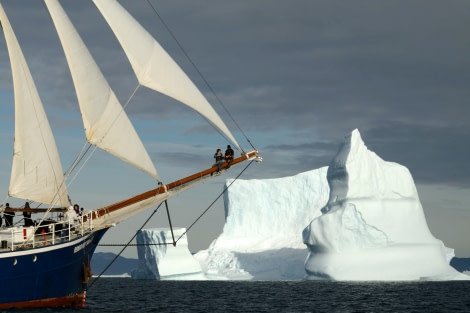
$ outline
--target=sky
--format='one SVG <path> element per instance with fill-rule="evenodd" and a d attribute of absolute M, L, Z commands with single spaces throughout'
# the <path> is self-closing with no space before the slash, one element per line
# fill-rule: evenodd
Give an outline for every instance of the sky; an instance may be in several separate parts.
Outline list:
<path fill-rule="evenodd" d="M 263 156 L 262 164 L 251 164 L 241 175 L 240 179 L 265 179 L 289 176 L 329 165 L 345 135 L 357 127 L 367 147 L 385 160 L 400 163 L 409 169 L 416 184 L 430 230 L 460 257 L 470 257 L 468 242 L 470 214 L 470 104 L 470 36 L 470 2 L 452 0 L 444 2 L 431 0 L 403 1 L 272 0 L 242 1 L 192 1 L 120 0 L 121 4 L 153 35 L 195 82 L 224 120 L 244 149 L 251 150 L 250 142 Z M 63 52 L 43 1 L 2 0 L 3 4 L 30 67 L 56 138 L 64 169 L 68 168 L 84 144 L 83 130 L 75 94 Z M 175 101 L 140 86 L 126 109 L 163 181 L 170 182 L 209 167 L 216 149 L 230 144 L 210 128 L 200 116 Z M 61 0 L 62 4 L 120 101 L 125 104 L 138 84 L 117 41 L 91 1 Z M 101 151 L 97 151 L 68 187 L 72 200 L 87 209 L 108 204 L 153 188 L 156 182 Z M 224 222 L 223 200 L 219 198 L 225 179 L 236 177 L 246 166 L 242 165 L 169 201 L 173 226 L 188 227 L 210 206 L 209 210 L 188 232 L 189 245 L 192 252 L 207 248 L 222 230 Z M 3 147 L 0 152 L 0 188 L 7 199 L 13 137 L 13 108 L 11 74 L 4 39 L 0 37 L 0 137 Z M 108 231 L 101 244 L 125 244 L 154 212 L 153 208 Z M 168 223 L 165 212 L 160 208 L 144 227 L 167 227 Z M 123 256 L 136 257 L 136 247 L 128 247 Z M 102 245 L 97 250 L 119 252 L 120 248 Z"/>

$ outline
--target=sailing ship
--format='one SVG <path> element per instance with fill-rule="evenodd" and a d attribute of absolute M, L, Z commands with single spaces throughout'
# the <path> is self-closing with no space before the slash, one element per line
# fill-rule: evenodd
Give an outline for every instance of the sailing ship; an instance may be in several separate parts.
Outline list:
<path fill-rule="evenodd" d="M 155 178 L 156 188 L 109 205 L 90 210 L 80 216 L 72 210 L 65 176 L 51 129 L 26 61 L 4 9 L 0 3 L 0 19 L 8 49 L 13 80 L 15 107 L 15 140 L 10 184 L 8 192 L 9 197 L 43 205 L 43 208 L 11 208 L 5 203 L 0 210 L 6 216 L 12 212 L 41 212 L 43 216 L 30 226 L 9 226 L 0 228 L 0 309 L 68 306 L 81 307 L 85 306 L 87 286 L 92 276 L 90 261 L 102 237 L 109 228 L 211 178 L 218 169 L 215 165 L 191 175 L 167 184 L 162 182 L 143 144 L 121 105 L 58 0 L 44 0 L 60 39 L 72 77 L 83 121 L 86 139 L 90 143 Z M 261 161 L 257 149 L 247 152 L 243 150 L 220 117 L 195 85 L 153 37 L 115 0 L 92 0 L 107 22 L 120 43 L 131 64 L 139 83 L 175 99 L 192 108 L 206 119 L 242 153 L 232 161 L 231 167 L 246 160 Z"/>

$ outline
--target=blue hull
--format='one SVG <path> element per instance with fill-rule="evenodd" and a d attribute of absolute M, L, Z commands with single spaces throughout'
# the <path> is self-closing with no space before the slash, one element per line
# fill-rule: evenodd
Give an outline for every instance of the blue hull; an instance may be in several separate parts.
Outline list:
<path fill-rule="evenodd" d="M 107 229 L 103 229 L 88 234 L 68 242 L 31 249 L 0 252 L 0 309 L 64 306 L 84 307 L 85 303 L 86 289 L 89 277 L 89 263 L 98 244 Z"/>

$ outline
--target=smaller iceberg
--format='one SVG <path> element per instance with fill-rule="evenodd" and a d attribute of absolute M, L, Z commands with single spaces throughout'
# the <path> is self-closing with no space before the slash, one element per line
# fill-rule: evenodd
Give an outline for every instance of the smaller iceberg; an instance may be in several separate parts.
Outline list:
<path fill-rule="evenodd" d="M 133 271 L 131 275 L 133 279 L 177 280 L 204 280 L 205 278 L 199 263 L 189 252 L 185 228 L 174 228 L 173 233 L 175 238 L 180 238 L 175 246 L 172 245 L 173 239 L 171 230 L 167 228 L 156 228 L 154 229 L 143 229 L 138 232 L 137 236 L 138 268 Z"/>

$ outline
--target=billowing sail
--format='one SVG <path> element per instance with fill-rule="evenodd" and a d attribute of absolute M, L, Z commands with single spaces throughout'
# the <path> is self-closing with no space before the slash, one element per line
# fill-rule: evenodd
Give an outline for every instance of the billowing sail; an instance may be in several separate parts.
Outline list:
<path fill-rule="evenodd" d="M 154 38 L 115 0 L 93 0 L 93 1 L 112 29 L 123 48 L 131 64 L 140 84 L 164 94 L 181 102 L 195 110 L 207 119 L 210 123 L 216 127 L 240 150 L 240 146 L 219 116 L 200 91 L 182 70 Z"/>
<path fill-rule="evenodd" d="M 82 40 L 63 9 L 57 0 L 45 0 L 46 4 L 54 23 L 63 47 L 73 79 L 82 115 L 87 141 L 93 144 L 159 180 L 156 169 L 135 130 L 114 93 L 111 89 Z"/>
<path fill-rule="evenodd" d="M 52 132 L 30 72 L 21 49 L 2 6 L 0 4 L 0 17 L 8 48 L 13 76 L 15 107 L 15 136 L 12 169 L 9 190 L 9 196 L 60 206 L 68 206 L 69 202 L 60 159 Z"/>

